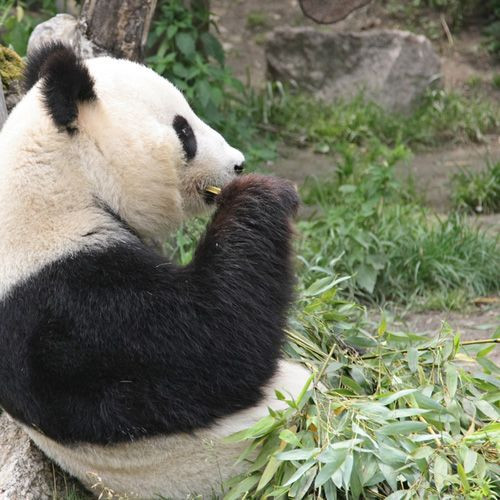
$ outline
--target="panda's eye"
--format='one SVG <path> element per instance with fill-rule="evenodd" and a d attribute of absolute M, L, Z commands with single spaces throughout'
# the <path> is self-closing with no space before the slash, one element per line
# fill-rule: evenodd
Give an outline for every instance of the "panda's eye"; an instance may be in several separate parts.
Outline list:
<path fill-rule="evenodd" d="M 173 127 L 178 137 L 182 144 L 187 160 L 191 160 L 195 157 L 197 149 L 197 143 L 196 138 L 193 131 L 191 127 L 187 121 L 183 116 L 176 115 L 173 122 Z"/>

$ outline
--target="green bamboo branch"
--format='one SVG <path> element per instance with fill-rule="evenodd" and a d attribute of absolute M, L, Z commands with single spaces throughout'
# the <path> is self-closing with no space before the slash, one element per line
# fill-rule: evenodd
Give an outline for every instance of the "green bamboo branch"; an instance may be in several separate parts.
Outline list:
<path fill-rule="evenodd" d="M 465 346 L 485 344 L 500 344 L 500 338 L 492 338 L 490 339 L 482 339 L 467 341 L 460 342 L 460 346 Z M 400 351 L 396 351 L 394 350 L 382 353 L 376 355 L 362 356 L 361 359 L 366 360 L 375 359 L 379 357 L 384 356 L 396 354 L 404 354 L 408 352 L 408 348 Z M 441 346 L 429 346 L 427 347 L 420 347 L 416 349 L 419 351 L 427 351 L 436 349 Z"/>

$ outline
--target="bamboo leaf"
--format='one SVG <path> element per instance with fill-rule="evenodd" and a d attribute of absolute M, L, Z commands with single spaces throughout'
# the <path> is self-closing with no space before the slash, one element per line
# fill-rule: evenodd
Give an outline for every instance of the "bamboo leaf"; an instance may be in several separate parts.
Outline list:
<path fill-rule="evenodd" d="M 465 473 L 470 473 L 474 468 L 476 464 L 478 456 L 476 452 L 470 449 L 467 449 L 464 460 L 464 464 L 463 465 Z"/>
<path fill-rule="evenodd" d="M 407 421 L 405 422 L 400 422 L 396 423 L 388 424 L 378 429 L 378 432 L 385 435 L 411 434 L 412 433 L 421 431 L 427 429 L 427 424 L 422 422 Z"/>
<path fill-rule="evenodd" d="M 288 480 L 283 486 L 288 486 L 292 484 L 296 481 L 312 467 L 315 463 L 314 461 L 309 461 L 304 464 L 298 469 L 296 471 Z"/>
<path fill-rule="evenodd" d="M 296 449 L 279 453 L 275 456 L 280 460 L 284 461 L 301 460 L 306 460 L 310 458 L 321 450 L 318 448 L 314 448 L 312 449 Z"/>
<path fill-rule="evenodd" d="M 443 488 L 445 480 L 448 474 L 448 461 L 442 457 L 443 456 L 438 455 L 435 460 L 433 469 L 434 481 L 437 489 L 439 493 Z"/>
<path fill-rule="evenodd" d="M 315 487 L 318 488 L 324 484 L 330 479 L 333 474 L 344 462 L 346 458 L 347 454 L 347 450 L 331 450 L 329 457 L 329 461 L 324 465 L 316 478 L 315 483 Z"/>

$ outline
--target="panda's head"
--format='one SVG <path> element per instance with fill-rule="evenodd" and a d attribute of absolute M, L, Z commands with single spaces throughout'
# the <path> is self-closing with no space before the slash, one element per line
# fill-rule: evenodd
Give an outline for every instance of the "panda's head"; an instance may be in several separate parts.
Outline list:
<path fill-rule="evenodd" d="M 44 157 L 43 162 L 65 162 L 66 171 L 70 162 L 75 174 L 75 182 L 83 182 L 94 191 L 93 195 L 112 209 L 138 233 L 147 238 L 161 238 L 185 216 L 205 210 L 211 201 L 204 189 L 210 185 L 222 187 L 243 170 L 244 156 L 225 141 L 223 137 L 200 119 L 192 110 L 182 94 L 175 86 L 145 66 L 133 62 L 106 57 L 82 60 L 69 48 L 61 44 L 51 44 L 40 49 L 29 58 L 25 80 L 28 93 L 13 113 L 18 119 L 12 119 L 22 137 L 30 144 L 32 159 Z"/>

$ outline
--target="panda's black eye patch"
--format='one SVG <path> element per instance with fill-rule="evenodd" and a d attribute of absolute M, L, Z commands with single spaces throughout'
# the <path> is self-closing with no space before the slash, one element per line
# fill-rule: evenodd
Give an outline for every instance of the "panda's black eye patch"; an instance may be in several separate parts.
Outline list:
<path fill-rule="evenodd" d="M 197 143 L 196 138 L 193 131 L 191 127 L 187 121 L 183 116 L 176 115 L 173 122 L 173 127 L 183 146 L 184 151 L 186 155 L 187 160 L 191 160 L 195 157 L 197 149 Z"/>

